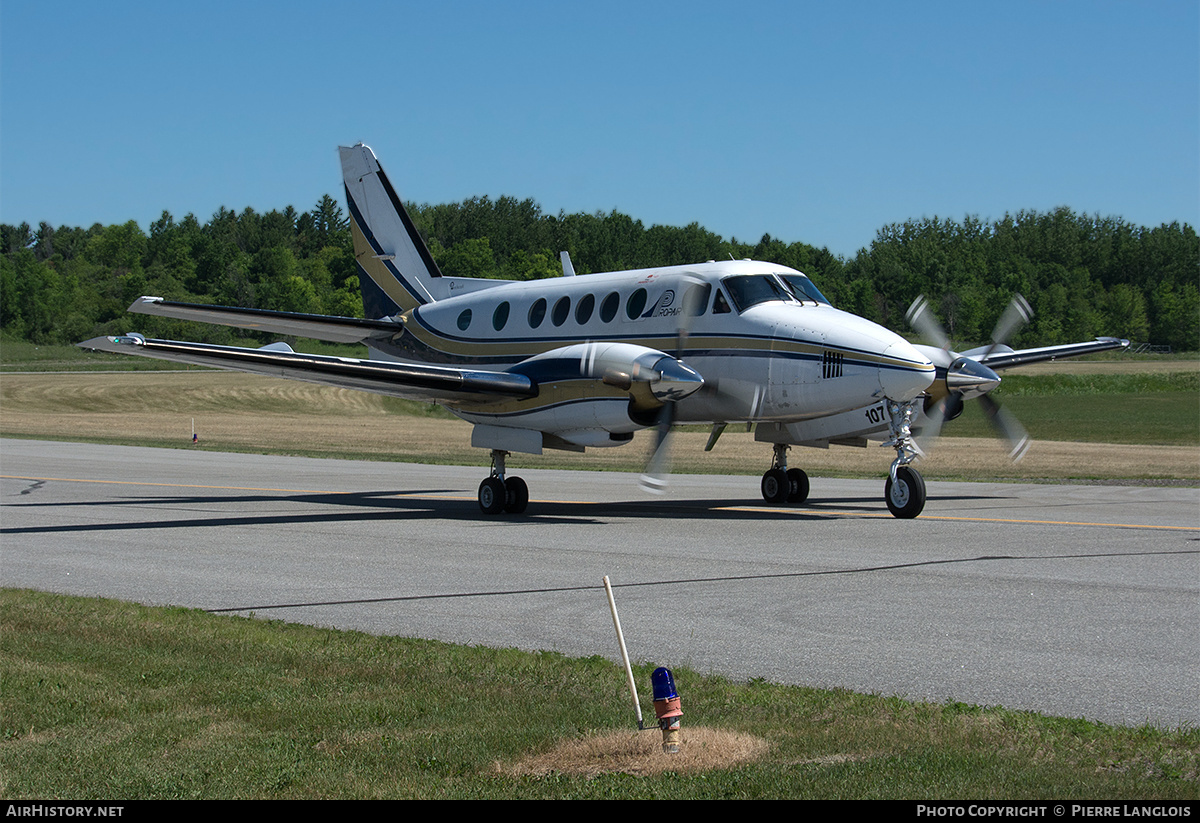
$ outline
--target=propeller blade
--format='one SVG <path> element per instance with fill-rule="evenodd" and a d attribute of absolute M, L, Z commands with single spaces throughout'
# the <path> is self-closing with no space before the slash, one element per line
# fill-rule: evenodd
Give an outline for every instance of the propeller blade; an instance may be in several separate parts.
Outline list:
<path fill-rule="evenodd" d="M 999 435 L 1007 441 L 1010 447 L 1009 457 L 1015 462 L 1019 461 L 1026 453 L 1031 443 L 1030 437 L 1022 425 L 1017 421 L 1015 417 L 1006 411 L 993 399 L 986 394 L 978 398 L 981 404 L 989 422 Z"/>
<path fill-rule="evenodd" d="M 665 492 L 670 471 L 670 439 L 676 413 L 676 403 L 698 389 L 703 383 L 703 377 L 682 362 L 692 322 L 702 312 L 703 300 L 707 299 L 706 284 L 701 278 L 685 274 L 679 280 L 678 291 L 681 295 L 674 355 L 674 362 L 661 361 L 655 365 L 662 375 L 652 390 L 655 396 L 664 402 L 656 422 L 655 443 L 646 467 L 638 483 L 647 493 L 660 494 Z"/>
<path fill-rule="evenodd" d="M 907 311 L 906 318 L 913 329 L 935 346 L 948 351 L 950 344 L 941 324 L 931 310 L 929 300 L 922 295 L 917 297 Z"/>
<path fill-rule="evenodd" d="M 946 387 L 949 394 L 930 406 L 925 413 L 928 422 L 922 424 L 920 439 L 925 450 L 938 435 L 945 420 L 955 418 L 965 398 L 978 397 L 991 427 L 1009 443 L 1011 460 L 1018 461 L 1023 457 L 1030 444 L 1028 433 L 1017 420 L 987 394 L 1001 383 L 999 376 L 981 363 L 1032 318 L 1032 310 L 1028 302 L 1019 294 L 1014 297 L 999 319 L 993 331 L 993 342 L 985 349 L 981 347 L 950 359 L 949 341 L 940 323 L 934 315 L 927 297 L 919 296 L 910 307 L 906 315 L 909 323 L 922 336 L 943 349 L 947 356 Z"/>
<path fill-rule="evenodd" d="M 947 418 L 947 407 L 951 397 L 947 396 L 930 404 L 924 411 L 925 421 L 920 424 L 919 428 L 914 427 L 914 433 L 922 451 L 929 452 L 939 436 L 943 425 Z"/>
<path fill-rule="evenodd" d="M 992 344 L 984 355 L 984 360 L 998 347 L 1004 345 L 1016 331 L 1025 326 L 1032 319 L 1032 310 L 1026 299 L 1021 294 L 1016 294 L 998 320 L 992 334 Z"/>
<path fill-rule="evenodd" d="M 667 484 L 667 476 L 670 471 L 670 445 L 671 432 L 674 421 L 675 402 L 665 403 L 659 414 L 656 425 L 654 446 L 646 467 L 639 480 L 640 487 L 648 493 L 661 494 L 665 492 Z"/>

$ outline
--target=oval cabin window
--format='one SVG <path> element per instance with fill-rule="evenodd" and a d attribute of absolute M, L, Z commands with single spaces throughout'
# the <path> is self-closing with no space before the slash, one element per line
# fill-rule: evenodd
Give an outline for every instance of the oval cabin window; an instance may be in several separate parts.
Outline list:
<path fill-rule="evenodd" d="M 539 298 L 531 307 L 528 314 L 528 320 L 530 327 L 536 329 L 541 325 L 545 317 L 547 308 L 547 302 L 545 298 Z"/>
<path fill-rule="evenodd" d="M 570 312 L 570 298 L 565 296 L 558 300 L 554 306 L 551 319 L 554 326 L 561 326 L 566 320 Z"/>
<path fill-rule="evenodd" d="M 626 311 L 627 317 L 631 320 L 637 319 L 645 308 L 647 300 L 647 293 L 645 288 L 639 288 L 629 296 L 626 306 Z"/>
<path fill-rule="evenodd" d="M 495 331 L 501 331 L 505 326 L 509 317 L 510 309 L 510 305 L 506 300 L 497 306 L 493 314 L 492 320 Z"/>
<path fill-rule="evenodd" d="M 595 300 L 594 295 L 586 294 L 578 303 L 575 314 L 576 320 L 580 325 L 586 324 L 590 319 L 594 310 Z"/>
<path fill-rule="evenodd" d="M 601 304 L 600 311 L 600 317 L 603 322 L 607 323 L 612 321 L 616 316 L 619 306 L 620 298 L 618 292 L 610 292 L 604 299 Z"/>

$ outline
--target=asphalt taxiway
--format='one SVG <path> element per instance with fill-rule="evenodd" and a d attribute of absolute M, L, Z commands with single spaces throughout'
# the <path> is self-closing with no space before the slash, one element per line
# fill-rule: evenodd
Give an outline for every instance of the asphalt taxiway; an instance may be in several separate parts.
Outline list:
<path fill-rule="evenodd" d="M 371 632 L 617 658 L 617 646 L 601 580 L 609 575 L 633 658 L 731 676 L 1029 710 L 1119 724 L 1200 725 L 1200 489 L 1188 488 L 930 482 L 926 512 L 915 521 L 894 520 L 882 502 L 883 481 L 812 478 L 812 499 L 801 508 L 770 508 L 759 498 L 757 477 L 675 476 L 665 497 L 643 495 L 631 474 L 521 470 L 533 498 L 525 515 L 483 517 L 474 496 L 485 469 L 0 440 L 0 581 L 2 585 L 244 613 Z"/>

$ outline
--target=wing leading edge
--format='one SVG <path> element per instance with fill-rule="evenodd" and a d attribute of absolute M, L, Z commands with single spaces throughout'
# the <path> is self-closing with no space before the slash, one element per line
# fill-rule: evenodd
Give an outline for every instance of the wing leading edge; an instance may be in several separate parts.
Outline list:
<path fill-rule="evenodd" d="M 1128 347 L 1130 341 L 1113 337 L 1098 337 L 1093 341 L 1071 344 L 1066 344 L 1019 350 L 1014 350 L 1007 346 L 984 347 L 967 352 L 961 354 L 971 358 L 993 370 L 997 370 L 1062 358 L 1078 356 Z"/>
<path fill-rule="evenodd" d="M 303 381 L 429 402 L 471 404 L 537 397 L 538 385 L 526 375 L 503 372 L 479 371 L 413 364 L 298 353 L 281 343 L 256 349 L 146 338 L 137 334 L 97 337 L 78 344 L 81 348 L 147 357 Z"/>

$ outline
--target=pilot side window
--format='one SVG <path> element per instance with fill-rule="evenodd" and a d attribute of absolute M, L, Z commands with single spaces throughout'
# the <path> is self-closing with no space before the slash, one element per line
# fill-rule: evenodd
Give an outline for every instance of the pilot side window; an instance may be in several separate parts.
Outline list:
<path fill-rule="evenodd" d="M 492 322 L 493 326 L 496 331 L 501 331 L 505 326 L 509 317 L 510 309 L 510 302 L 504 301 L 497 306 L 493 314 Z"/>
<path fill-rule="evenodd" d="M 808 277 L 801 275 L 779 274 L 780 277 L 793 293 L 796 298 L 802 302 L 806 300 L 811 300 L 817 303 L 829 305 L 829 301 L 812 282 Z"/>
<path fill-rule="evenodd" d="M 528 320 L 530 327 L 536 329 L 541 325 L 545 317 L 547 309 L 547 302 L 545 298 L 539 298 L 531 307 L 528 314 Z"/>
<path fill-rule="evenodd" d="M 742 275 L 723 278 L 722 282 L 739 312 L 743 312 L 750 308 L 763 302 L 776 301 L 792 302 L 794 299 L 775 278 L 768 275 Z"/>
<path fill-rule="evenodd" d="M 729 313 L 731 309 L 722 291 L 718 289 L 714 298 L 713 305 L 713 314 Z"/>
<path fill-rule="evenodd" d="M 612 321 L 615 317 L 619 308 L 620 298 L 618 292 L 610 292 L 604 299 L 601 304 L 600 311 L 600 317 L 603 322 L 607 323 Z"/>
<path fill-rule="evenodd" d="M 557 327 L 563 325 L 569 315 L 570 309 L 570 298 L 565 296 L 556 301 L 551 317 L 553 325 Z"/>
<path fill-rule="evenodd" d="M 575 316 L 577 323 L 581 324 L 586 324 L 591 317 L 594 309 L 595 299 L 593 295 L 587 293 L 579 302 L 576 309 Z"/>

